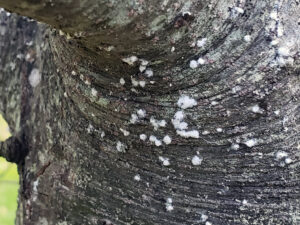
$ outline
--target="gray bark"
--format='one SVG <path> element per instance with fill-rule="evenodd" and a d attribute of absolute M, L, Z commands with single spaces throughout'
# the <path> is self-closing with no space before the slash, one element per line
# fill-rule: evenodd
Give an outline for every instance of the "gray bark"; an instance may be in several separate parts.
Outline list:
<path fill-rule="evenodd" d="M 300 166 L 299 112 L 300 100 L 299 58 L 300 34 L 299 18 L 300 6 L 297 0 L 283 1 L 213 1 L 103 1 L 99 0 L 81 1 L 77 0 L 43 1 L 0 0 L 0 6 L 48 24 L 42 24 L 17 15 L 1 12 L 0 43 L 0 110 L 8 121 L 15 136 L 1 145 L 1 155 L 19 164 L 20 181 L 19 204 L 16 225 L 131 224 L 300 224 Z M 123 59 L 131 56 L 148 61 L 147 69 L 153 70 L 153 77 L 148 77 L 139 70 L 142 60 L 129 65 Z M 172 123 L 175 113 L 182 110 L 185 115 L 184 122 L 188 123 L 188 129 L 181 131 Z M 194 98 L 198 104 L 186 109 L 181 109 L 176 102 L 184 95 Z M 189 62 L 203 57 L 204 63 L 193 69 Z M 184 137 L 185 131 L 199 131 L 199 138 Z M 132 119 L 139 109 L 147 111 L 144 118 Z M 151 117 L 157 120 L 166 120 L 166 126 L 158 126 Z M 173 139 L 167 146 L 162 140 L 167 134 Z M 193 45 L 203 38 L 208 38 L 204 46 Z M 196 155 L 203 162 L 199 165 L 193 160 Z M 148 138 L 144 141 L 140 139 L 140 134 L 146 134 Z M 158 139 L 153 142 L 148 139 L 152 135 Z M 119 82 L 122 77 L 125 81 L 124 86 Z"/>

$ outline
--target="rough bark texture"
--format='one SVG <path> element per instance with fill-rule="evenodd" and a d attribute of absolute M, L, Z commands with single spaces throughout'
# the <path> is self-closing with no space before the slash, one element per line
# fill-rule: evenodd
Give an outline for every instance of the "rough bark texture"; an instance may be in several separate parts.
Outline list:
<path fill-rule="evenodd" d="M 0 109 L 12 128 L 15 136 L 2 145 L 1 155 L 19 164 L 20 182 L 19 206 L 16 225 L 140 224 L 300 224 L 300 145 L 299 134 L 300 106 L 299 49 L 300 43 L 299 2 L 295 0 L 285 1 L 232 1 L 202 1 L 190 0 L 141 1 L 62 0 L 58 1 L 0 0 L 0 5 L 15 12 L 31 17 L 49 24 L 44 25 L 22 17 L 1 12 L 0 39 L 1 72 L 0 77 Z M 172 123 L 175 113 L 181 110 L 186 114 L 183 121 L 188 123 L 188 130 L 199 131 L 199 138 L 186 138 Z M 154 72 L 150 78 L 138 69 L 143 61 L 137 61 L 131 65 L 121 60 L 132 55 L 150 62 L 146 67 Z M 176 104 L 182 94 L 197 100 L 197 105 L 183 110 Z M 204 64 L 192 69 L 189 62 L 203 57 Z M 169 145 L 158 142 L 168 135 L 173 139 Z M 204 46 L 192 44 L 203 38 L 208 38 Z M 135 121 L 139 109 L 146 110 L 146 117 L 141 116 Z M 166 126 L 158 126 L 153 119 L 166 121 Z M 204 161 L 199 165 L 191 160 L 196 156 Z M 151 134 L 157 138 L 156 142 L 148 141 Z M 146 141 L 140 140 L 140 134 L 148 135 Z"/>

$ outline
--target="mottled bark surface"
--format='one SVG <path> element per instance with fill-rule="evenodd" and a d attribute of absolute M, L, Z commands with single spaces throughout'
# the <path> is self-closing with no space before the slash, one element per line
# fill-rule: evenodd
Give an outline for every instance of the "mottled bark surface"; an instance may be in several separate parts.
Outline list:
<path fill-rule="evenodd" d="M 299 60 L 300 32 L 299 19 L 300 7 L 298 1 L 171 1 L 81 1 L 77 0 L 37 1 L 0 0 L 0 5 L 8 9 L 50 24 L 52 27 L 1 11 L 0 44 L 1 67 L 0 82 L 0 109 L 12 128 L 15 136 L 2 145 L 1 155 L 19 164 L 20 180 L 19 208 L 16 225 L 142 224 L 300 224 L 300 154 L 299 121 L 300 95 Z M 180 130 L 175 124 L 174 115 L 179 111 L 183 111 L 185 118 L 176 122 L 186 122 L 189 128 Z M 197 102 L 184 110 L 177 103 L 184 94 Z M 126 57 L 136 56 L 139 60 L 131 64 Z M 190 62 L 202 58 L 195 69 Z M 171 143 L 162 141 L 166 135 L 171 137 Z M 185 137 L 188 131 L 194 131 L 194 137 Z M 147 135 L 146 141 L 140 138 L 141 133 Z M 145 73 L 142 63 L 148 62 Z M 154 75 L 149 77 L 150 69 Z"/>

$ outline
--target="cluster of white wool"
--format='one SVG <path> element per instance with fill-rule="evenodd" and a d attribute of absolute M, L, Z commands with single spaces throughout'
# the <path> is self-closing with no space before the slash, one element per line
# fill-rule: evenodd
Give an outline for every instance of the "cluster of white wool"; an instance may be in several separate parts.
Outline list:
<path fill-rule="evenodd" d="M 165 205 L 166 205 L 166 210 L 168 211 L 172 211 L 174 208 L 172 204 L 173 203 L 172 198 L 167 198 Z"/>
<path fill-rule="evenodd" d="M 141 61 L 139 68 L 140 72 L 144 72 L 145 71 L 147 66 L 149 63 L 147 60 L 141 59 L 140 58 L 140 63 Z"/>
<path fill-rule="evenodd" d="M 207 38 L 203 38 L 199 40 L 198 39 L 196 44 L 197 46 L 198 47 L 204 47 L 205 43 L 206 45 Z"/>
<path fill-rule="evenodd" d="M 92 88 L 91 91 L 92 96 L 97 97 L 98 93 L 98 91 L 94 88 Z"/>
<path fill-rule="evenodd" d="M 201 164 L 203 160 L 203 158 L 196 155 L 196 156 L 193 157 L 191 161 L 193 165 L 198 166 L 196 165 L 201 165 Z"/>
<path fill-rule="evenodd" d="M 282 165 L 286 164 L 290 164 L 292 161 L 292 159 L 288 157 L 288 153 L 284 151 L 279 151 L 275 154 L 276 160 L 281 161 L 279 160 L 284 160 L 282 163 Z"/>
<path fill-rule="evenodd" d="M 163 166 L 169 166 L 170 165 L 169 158 L 164 157 L 160 156 L 159 155 L 159 160 L 162 162 Z"/>
<path fill-rule="evenodd" d="M 238 13 L 243 14 L 244 13 L 244 9 L 243 9 L 239 7 L 234 7 L 234 10 Z"/>
<path fill-rule="evenodd" d="M 32 87 L 35 87 L 40 83 L 41 79 L 40 71 L 37 68 L 33 68 L 31 72 L 28 79 L 29 79 L 29 82 Z"/>
<path fill-rule="evenodd" d="M 156 120 L 153 116 L 150 118 L 150 122 L 154 128 L 154 130 L 156 130 L 160 127 L 165 127 L 167 123 L 166 122 L 165 120 Z"/>
<path fill-rule="evenodd" d="M 251 35 L 246 35 L 245 34 L 244 39 L 246 42 L 250 42 L 251 40 Z"/>
<path fill-rule="evenodd" d="M 191 69 L 195 69 L 196 68 L 200 65 L 204 65 L 206 62 L 206 60 L 201 57 L 199 57 L 198 60 L 191 60 L 189 65 Z"/>
<path fill-rule="evenodd" d="M 138 57 L 134 56 L 129 56 L 131 57 L 123 58 L 122 61 L 132 66 L 133 64 L 134 66 L 134 64 L 138 59 Z"/>
<path fill-rule="evenodd" d="M 142 141 L 146 141 L 147 137 L 147 135 L 145 134 L 140 134 L 140 138 Z"/>
<path fill-rule="evenodd" d="M 161 140 L 157 139 L 157 137 L 153 135 L 150 135 L 149 140 L 149 141 L 154 143 L 155 145 L 159 147 L 159 146 L 163 145 L 162 144 Z"/>
<path fill-rule="evenodd" d="M 176 133 L 181 136 L 185 138 L 199 138 L 199 132 L 196 130 L 194 130 L 186 131 L 187 127 L 188 129 L 188 124 L 185 122 L 183 120 L 185 116 L 183 111 L 177 111 L 174 116 L 172 120 L 172 123 L 175 129 L 176 129 Z"/>
<path fill-rule="evenodd" d="M 197 105 L 197 101 L 195 99 L 188 97 L 190 96 L 182 95 L 177 102 L 177 104 L 180 108 L 184 109 L 191 108 Z"/>
<path fill-rule="evenodd" d="M 124 78 L 120 78 L 120 83 L 122 86 L 125 85 L 125 81 Z"/>
<path fill-rule="evenodd" d="M 124 129 L 120 128 L 120 130 L 123 134 L 125 136 L 129 136 L 130 134 L 130 132 Z"/>
<path fill-rule="evenodd" d="M 167 145 L 169 145 L 172 141 L 171 137 L 168 135 L 167 135 L 163 138 L 163 142 Z"/>
<path fill-rule="evenodd" d="M 119 141 L 118 140 L 116 147 L 118 152 L 126 152 L 126 146 L 122 143 Z"/>
<path fill-rule="evenodd" d="M 255 104 L 257 105 L 255 105 L 251 107 L 251 111 L 255 113 L 261 113 L 264 111 L 258 106 L 260 105 Z"/>
<path fill-rule="evenodd" d="M 135 87 L 140 86 L 141 87 L 145 87 L 146 83 L 146 81 L 142 80 L 139 81 L 132 77 L 131 76 L 131 81 L 133 86 Z"/>
<path fill-rule="evenodd" d="M 234 142 L 231 146 L 231 149 L 234 150 L 238 150 L 240 148 L 239 144 L 235 143 Z"/>
<path fill-rule="evenodd" d="M 201 216 L 201 222 L 203 222 L 207 221 L 208 217 L 207 215 L 203 214 Z"/>
<path fill-rule="evenodd" d="M 133 113 L 132 115 L 131 113 L 130 123 L 135 124 L 137 122 L 138 122 L 139 119 L 137 115 Z"/>
<path fill-rule="evenodd" d="M 294 46 L 295 45 L 291 42 L 285 42 L 285 43 L 278 47 L 277 53 L 278 55 L 276 59 L 277 63 L 281 66 L 283 66 L 287 64 L 293 64 L 294 62 L 294 58 L 292 56 L 291 50 Z"/>
<path fill-rule="evenodd" d="M 255 146 L 256 144 L 257 146 L 258 141 L 255 139 L 250 139 L 248 140 L 247 140 L 243 143 L 247 146 L 250 147 L 250 148 Z"/>
<path fill-rule="evenodd" d="M 196 130 L 184 131 L 186 130 L 176 130 L 176 133 L 181 136 L 185 138 L 199 138 L 199 132 Z"/>
<path fill-rule="evenodd" d="M 134 176 L 134 180 L 139 181 L 141 180 L 140 176 L 141 175 L 137 174 Z"/>
<path fill-rule="evenodd" d="M 154 74 L 152 69 L 146 69 L 145 73 L 144 73 L 148 78 L 153 76 L 153 74 Z"/>
<path fill-rule="evenodd" d="M 39 179 L 37 179 L 37 180 L 33 182 L 33 190 L 32 188 L 33 192 L 32 199 L 34 201 L 36 201 L 38 193 L 38 189 L 37 188 L 39 183 Z"/>
<path fill-rule="evenodd" d="M 92 124 L 89 124 L 89 125 L 87 129 L 88 133 L 90 133 L 94 131 L 94 128 Z"/>
<path fill-rule="evenodd" d="M 142 119 L 145 118 L 146 114 L 146 111 L 144 109 L 141 109 L 137 110 L 137 112 L 132 114 L 131 115 L 130 123 L 134 124 L 140 120 L 138 119 Z"/>
<path fill-rule="evenodd" d="M 146 111 L 143 109 L 139 109 L 137 112 L 138 117 L 140 118 L 144 118 L 146 115 Z"/>

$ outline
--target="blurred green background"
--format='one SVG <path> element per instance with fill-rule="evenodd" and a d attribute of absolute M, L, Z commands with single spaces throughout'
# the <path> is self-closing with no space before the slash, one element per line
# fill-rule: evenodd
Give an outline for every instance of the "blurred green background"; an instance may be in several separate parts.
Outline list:
<path fill-rule="evenodd" d="M 19 185 L 19 179 L 17 171 L 17 167 L 16 164 L 8 163 L 5 159 L 0 157 L 0 225 L 14 225 L 17 206 L 17 200 Z"/>

